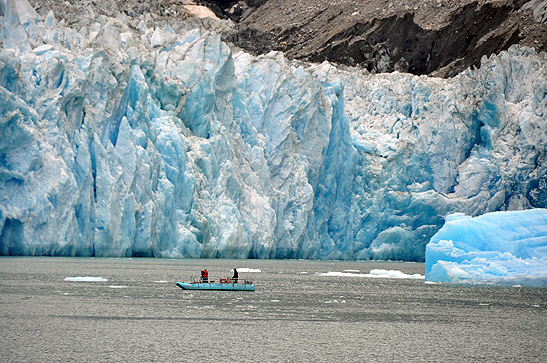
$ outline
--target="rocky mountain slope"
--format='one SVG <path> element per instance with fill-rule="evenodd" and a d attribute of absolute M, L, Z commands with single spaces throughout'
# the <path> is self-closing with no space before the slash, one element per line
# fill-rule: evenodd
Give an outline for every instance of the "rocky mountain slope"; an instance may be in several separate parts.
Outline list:
<path fill-rule="evenodd" d="M 345 0 L 319 1 L 269 0 L 225 1 L 203 1 L 220 6 L 226 15 L 238 23 L 237 32 L 230 37 L 234 43 L 254 53 L 263 53 L 272 49 L 281 50 L 290 57 L 315 62 L 327 60 L 348 65 L 360 65 L 373 72 L 388 72 L 395 71 L 442 76 L 453 76 L 469 66 L 478 66 L 481 56 L 498 53 L 517 43 L 534 47 L 538 50 L 545 50 L 545 44 L 547 24 L 543 21 L 547 2 L 533 1 L 526 6 L 527 1 L 471 0 L 456 1 L 446 0 L 422 0 L 418 1 L 396 0 L 350 1 Z"/>
<path fill-rule="evenodd" d="M 354 66 L 361 66 L 372 72 L 389 72 L 396 71 L 445 77 L 453 76 L 470 66 L 478 66 L 483 55 L 496 54 L 514 44 L 519 44 L 533 47 L 538 51 L 546 51 L 547 27 L 547 1 L 543 0 L 418 0 L 370 0 L 366 1 L 332 0 L 146 0 L 133 1 L 73 0 L 61 2 L 49 0 L 30 0 L 33 7 L 44 14 L 51 8 L 58 17 L 64 17 L 69 24 L 84 15 L 103 14 L 114 17 L 121 13 L 131 18 L 142 18 L 165 25 L 171 25 L 194 18 L 216 17 L 227 21 L 197 20 L 206 23 L 206 27 L 221 32 L 225 40 L 256 55 L 275 50 L 283 51 L 288 58 L 317 62 L 327 61 Z"/>

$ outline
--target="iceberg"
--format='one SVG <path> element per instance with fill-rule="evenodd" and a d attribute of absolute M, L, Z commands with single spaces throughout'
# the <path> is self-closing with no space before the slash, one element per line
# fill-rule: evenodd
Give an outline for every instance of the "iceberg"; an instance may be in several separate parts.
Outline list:
<path fill-rule="evenodd" d="M 547 286 L 547 209 L 533 209 L 524 211 L 498 212 L 489 213 L 473 218 L 459 213 L 448 216 L 445 224 L 432 238 L 426 247 L 426 281 L 477 284 L 487 284 L 533 286 Z"/>
<path fill-rule="evenodd" d="M 25 0 L 0 0 L 0 255 L 208 257 L 243 258 L 368 259 L 424 261 L 426 243 L 442 227 L 445 216 L 459 211 L 474 217 L 488 212 L 547 208 L 547 91 L 547 54 L 517 47 L 482 60 L 482 66 L 446 80 L 400 73 L 371 75 L 361 69 L 292 61 L 277 52 L 256 56 L 232 49 L 215 32 L 183 22 L 162 26 L 145 18 L 94 16 L 84 13 L 69 24 L 55 19 L 55 13 L 36 14 Z"/>

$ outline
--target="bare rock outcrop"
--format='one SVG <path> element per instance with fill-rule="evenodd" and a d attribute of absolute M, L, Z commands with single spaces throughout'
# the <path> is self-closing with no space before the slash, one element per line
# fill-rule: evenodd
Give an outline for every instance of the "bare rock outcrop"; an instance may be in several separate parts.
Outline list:
<path fill-rule="evenodd" d="M 238 24 L 237 31 L 227 37 L 233 43 L 253 53 L 264 53 L 270 50 L 281 50 L 289 57 L 308 61 L 319 62 L 326 60 L 347 65 L 361 66 L 373 72 L 385 72 L 398 71 L 447 77 L 455 75 L 468 67 L 479 65 L 482 56 L 498 53 L 514 44 L 521 44 L 534 47 L 539 51 L 546 50 L 547 25 L 541 11 L 546 5 L 537 0 L 532 1 L 468 0 L 457 1 L 445 0 L 393 0 L 349 1 L 345 0 L 317 1 L 272 0 L 216 1 L 205 0 L 201 2 L 216 9 L 219 15 L 229 17 Z"/>

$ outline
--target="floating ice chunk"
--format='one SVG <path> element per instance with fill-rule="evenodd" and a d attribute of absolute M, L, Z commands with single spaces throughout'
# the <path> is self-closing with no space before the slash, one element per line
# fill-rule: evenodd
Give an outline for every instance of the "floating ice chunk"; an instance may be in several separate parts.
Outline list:
<path fill-rule="evenodd" d="M 424 276 L 420 274 L 406 274 L 401 271 L 395 270 L 373 269 L 368 274 L 345 272 L 335 272 L 319 273 L 320 276 L 346 277 L 355 277 L 378 278 L 404 279 L 424 279 Z"/>
<path fill-rule="evenodd" d="M 323 302 L 326 304 L 334 304 L 338 303 L 345 304 L 346 302 L 346 300 L 340 300 L 340 301 L 336 299 L 332 300 L 330 300 Z"/>
<path fill-rule="evenodd" d="M 442 229 L 432 237 L 426 248 L 426 280 L 431 281 L 462 283 L 482 283 L 489 284 L 547 286 L 547 209 L 535 209 L 533 210 L 489 213 L 475 218 L 468 217 L 460 213 L 451 215 L 447 219 Z"/>
<path fill-rule="evenodd" d="M 374 269 L 370 271 L 369 275 L 372 277 L 386 278 L 409 279 L 423 279 L 426 277 L 420 274 L 406 274 L 401 271 L 397 270 Z"/>
<path fill-rule="evenodd" d="M 240 273 L 260 273 L 261 271 L 260 269 L 244 268 L 237 268 L 237 271 Z"/>
<path fill-rule="evenodd" d="M 108 280 L 102 277 L 95 277 L 85 276 L 83 277 L 67 277 L 63 280 L 65 281 L 82 282 L 104 282 L 108 281 Z"/>

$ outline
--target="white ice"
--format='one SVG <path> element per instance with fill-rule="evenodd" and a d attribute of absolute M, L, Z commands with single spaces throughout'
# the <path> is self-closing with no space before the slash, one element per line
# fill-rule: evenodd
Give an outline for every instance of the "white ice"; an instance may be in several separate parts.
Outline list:
<path fill-rule="evenodd" d="M 80 282 L 104 282 L 109 281 L 105 278 L 101 277 L 81 276 L 82 277 L 67 277 L 63 280 L 65 281 Z"/>
<path fill-rule="evenodd" d="M 260 273 L 262 272 L 261 269 L 245 268 L 237 268 L 238 273 Z"/>
<path fill-rule="evenodd" d="M 403 279 L 424 279 L 424 276 L 420 274 L 407 274 L 401 271 L 397 270 L 373 269 L 367 274 L 351 272 L 334 272 L 330 271 L 326 273 L 320 273 L 319 276 L 338 277 L 355 277 L 378 278 Z"/>

